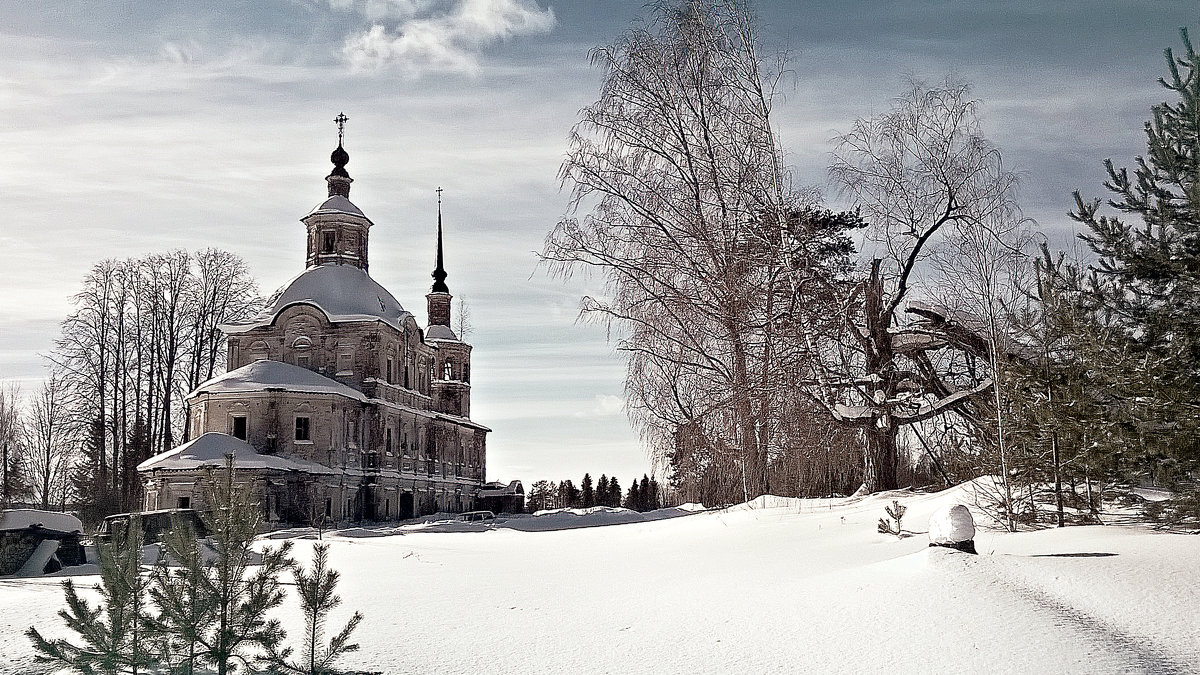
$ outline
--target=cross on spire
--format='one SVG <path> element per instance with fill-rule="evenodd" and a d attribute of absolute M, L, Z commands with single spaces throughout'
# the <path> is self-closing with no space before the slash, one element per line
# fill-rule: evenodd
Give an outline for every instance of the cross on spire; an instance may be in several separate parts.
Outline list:
<path fill-rule="evenodd" d="M 437 240 L 436 267 L 432 274 L 435 281 L 432 288 L 433 292 L 449 293 L 445 280 L 448 275 L 443 266 L 442 225 L 442 220 L 441 205 L 443 189 L 440 186 L 436 189 L 438 201 L 438 225 Z"/>
<path fill-rule="evenodd" d="M 344 113 L 340 112 L 334 120 L 338 128 L 339 147 L 342 145 L 344 136 L 344 128 L 345 124 L 349 119 Z"/>

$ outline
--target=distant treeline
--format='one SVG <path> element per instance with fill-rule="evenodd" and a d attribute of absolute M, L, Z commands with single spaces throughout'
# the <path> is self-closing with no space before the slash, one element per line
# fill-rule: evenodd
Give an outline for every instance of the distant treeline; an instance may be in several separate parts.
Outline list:
<path fill-rule="evenodd" d="M 644 474 L 640 480 L 634 479 L 626 492 L 622 493 L 622 487 L 617 477 L 609 477 L 603 473 L 594 484 L 590 473 L 586 473 L 578 487 L 569 479 L 559 482 L 540 480 L 533 483 L 528 494 L 527 509 L 530 513 L 542 510 L 560 508 L 589 508 L 597 506 L 622 507 L 637 511 L 649 511 L 669 505 L 669 501 L 658 481 Z"/>

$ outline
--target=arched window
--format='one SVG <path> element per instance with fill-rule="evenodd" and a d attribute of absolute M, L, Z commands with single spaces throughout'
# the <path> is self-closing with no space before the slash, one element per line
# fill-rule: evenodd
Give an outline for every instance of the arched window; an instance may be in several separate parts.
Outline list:
<path fill-rule="evenodd" d="M 264 360 L 269 358 L 270 351 L 269 347 L 265 341 L 259 340 L 250 345 L 250 353 L 252 361 Z"/>
<path fill-rule="evenodd" d="M 447 359 L 444 363 L 443 368 L 443 380 L 453 380 L 453 363 L 451 359 Z"/>

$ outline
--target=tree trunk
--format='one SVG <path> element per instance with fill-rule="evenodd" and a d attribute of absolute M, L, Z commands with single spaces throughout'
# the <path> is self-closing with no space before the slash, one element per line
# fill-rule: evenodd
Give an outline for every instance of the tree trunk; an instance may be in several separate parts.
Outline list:
<path fill-rule="evenodd" d="M 874 425 L 865 430 L 866 442 L 864 470 L 864 484 L 868 492 L 874 493 L 879 491 L 897 489 L 898 454 L 897 443 L 898 427 L 888 422 L 883 426 Z"/>

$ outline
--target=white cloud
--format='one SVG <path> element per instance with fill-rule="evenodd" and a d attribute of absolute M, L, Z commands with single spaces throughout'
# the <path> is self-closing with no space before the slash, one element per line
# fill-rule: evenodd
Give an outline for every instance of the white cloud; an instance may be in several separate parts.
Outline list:
<path fill-rule="evenodd" d="M 409 77 L 418 77 L 427 71 L 473 74 L 479 72 L 479 53 L 493 44 L 518 37 L 548 33 L 557 23 L 552 8 L 543 10 L 532 0 L 458 0 L 444 12 L 444 5 L 418 0 L 329 0 L 334 3 L 352 7 L 374 22 L 388 17 L 400 19 L 399 25 L 390 28 L 385 21 L 376 22 L 364 32 L 346 39 L 343 49 L 343 57 L 356 70 L 395 67 Z"/>

